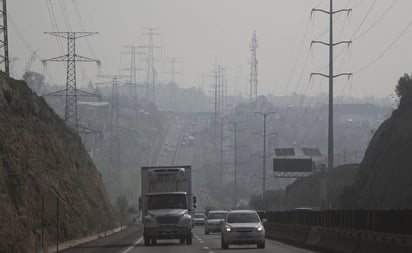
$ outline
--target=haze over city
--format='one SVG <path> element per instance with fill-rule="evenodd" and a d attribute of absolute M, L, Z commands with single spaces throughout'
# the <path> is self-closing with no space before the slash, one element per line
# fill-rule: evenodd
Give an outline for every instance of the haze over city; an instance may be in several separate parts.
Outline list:
<path fill-rule="evenodd" d="M 96 32 L 100 34 L 76 41 L 79 54 L 102 60 L 102 74 L 117 74 L 130 63 L 129 57 L 120 53 L 128 50 L 121 46 L 129 45 L 146 46 L 149 40 L 142 28 L 153 27 L 158 28 L 154 37 L 156 64 L 159 82 L 168 82 L 170 68 L 166 58 L 178 57 L 176 81 L 180 87 L 201 87 L 206 93 L 211 82 L 211 72 L 216 64 L 223 65 L 226 69 L 230 94 L 248 96 L 250 61 L 249 44 L 255 29 L 259 43 L 257 51 L 258 67 L 258 94 L 288 95 L 294 92 L 301 94 L 312 95 L 327 91 L 327 80 L 321 77 L 309 78 L 311 72 L 323 72 L 327 74 L 328 48 L 319 44 L 309 47 L 312 40 L 328 41 L 328 15 L 319 12 L 311 14 L 312 8 L 327 9 L 329 1 L 313 0 L 224 0 L 177 0 L 173 1 L 159 0 L 122 0 L 118 1 L 96 0 L 73 0 L 69 1 L 55 0 L 13 0 L 8 3 L 10 58 L 17 57 L 12 66 L 12 76 L 19 78 L 23 75 L 24 67 L 34 50 L 43 60 L 66 53 L 66 44 L 62 39 L 60 50 L 56 39 L 43 32 L 68 31 L 81 31 Z M 352 8 L 351 15 L 337 14 L 334 19 L 334 43 L 343 40 L 353 40 L 352 46 L 340 45 L 335 48 L 335 73 L 350 72 L 354 74 L 349 82 L 345 77 L 335 80 L 335 95 L 358 97 L 371 96 L 386 97 L 393 93 L 397 78 L 405 73 L 410 73 L 410 60 L 412 52 L 409 48 L 412 37 L 410 11 L 412 2 L 407 0 L 382 1 L 372 0 L 340 0 L 334 2 L 334 9 Z M 65 84 L 65 64 L 49 63 L 45 70 L 47 82 Z M 78 78 L 78 87 L 86 86 L 90 81 L 97 82 L 96 65 L 83 63 Z M 145 69 L 145 55 L 138 55 L 138 67 Z M 37 60 L 31 69 L 41 72 L 41 63 Z M 145 70 L 138 72 L 139 81 L 145 81 Z M 143 47 L 140 52 L 146 53 Z"/>

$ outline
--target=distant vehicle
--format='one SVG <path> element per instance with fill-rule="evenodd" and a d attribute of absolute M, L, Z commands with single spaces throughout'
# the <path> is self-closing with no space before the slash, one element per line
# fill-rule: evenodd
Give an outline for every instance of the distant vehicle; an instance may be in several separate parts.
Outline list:
<path fill-rule="evenodd" d="M 227 214 L 227 211 L 223 210 L 211 210 L 210 212 L 209 210 L 205 223 L 205 234 L 207 235 L 211 232 L 221 232 L 222 226 L 222 224 Z"/>
<path fill-rule="evenodd" d="M 155 245 L 158 239 L 179 239 L 181 243 L 192 244 L 192 215 L 196 206 L 196 198 L 192 192 L 191 166 L 187 165 L 183 166 L 167 166 L 141 167 L 141 196 L 139 200 L 139 206 L 142 210 L 143 236 L 145 246 Z"/>
<path fill-rule="evenodd" d="M 228 249 L 230 244 L 236 244 L 240 245 L 249 244 L 257 244 L 257 248 L 265 248 L 265 230 L 263 225 L 267 221 L 264 219 L 261 221 L 256 211 L 250 210 L 232 210 L 228 212 L 222 227 L 221 246 L 222 249 Z"/>
<path fill-rule="evenodd" d="M 204 213 L 194 213 L 193 218 L 193 225 L 196 226 L 202 226 L 206 223 L 205 222 L 206 217 Z"/>

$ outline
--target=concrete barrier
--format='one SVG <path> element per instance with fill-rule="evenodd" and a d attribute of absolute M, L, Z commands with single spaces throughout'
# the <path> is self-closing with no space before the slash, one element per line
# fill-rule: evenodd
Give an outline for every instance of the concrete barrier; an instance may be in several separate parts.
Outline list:
<path fill-rule="evenodd" d="M 370 232 L 346 229 L 315 227 L 293 225 L 272 223 L 269 223 L 265 226 L 267 238 L 279 240 L 296 244 L 302 247 L 318 249 L 336 253 L 412 253 L 412 236 L 407 236 Z"/>
<path fill-rule="evenodd" d="M 269 223 L 265 225 L 266 233 L 267 238 L 276 239 L 289 242 L 296 244 L 301 244 L 305 241 L 308 236 L 310 229 L 309 227 L 293 225 L 285 224 Z"/>

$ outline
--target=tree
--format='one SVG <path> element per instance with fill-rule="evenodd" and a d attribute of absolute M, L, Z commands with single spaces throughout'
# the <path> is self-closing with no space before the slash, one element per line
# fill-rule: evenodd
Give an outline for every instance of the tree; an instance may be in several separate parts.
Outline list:
<path fill-rule="evenodd" d="M 409 74 L 404 74 L 404 76 L 399 79 L 395 90 L 397 95 L 400 99 L 400 105 L 406 104 L 410 104 L 408 103 L 412 102 L 412 81 L 411 76 L 407 75 Z"/>
<path fill-rule="evenodd" d="M 284 192 L 284 191 L 280 189 L 279 190 L 270 190 L 264 191 L 263 198 L 262 195 L 251 195 L 250 199 L 249 200 L 249 206 L 254 209 L 257 210 L 273 210 L 280 209 L 282 203 Z"/>

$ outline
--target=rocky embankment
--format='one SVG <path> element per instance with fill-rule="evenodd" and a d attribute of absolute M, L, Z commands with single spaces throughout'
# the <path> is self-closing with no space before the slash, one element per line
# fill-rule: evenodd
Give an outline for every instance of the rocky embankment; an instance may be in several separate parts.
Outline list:
<path fill-rule="evenodd" d="M 0 225 L 0 252 L 33 252 L 41 243 L 41 236 L 44 235 L 44 245 L 54 245 L 58 231 L 60 241 L 74 239 L 110 229 L 115 226 L 115 218 L 104 188 L 101 177 L 94 164 L 82 145 L 80 137 L 67 128 L 63 120 L 58 117 L 43 99 L 32 93 L 25 82 L 13 80 L 5 77 L 4 73 L 0 73 Z"/>

